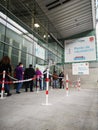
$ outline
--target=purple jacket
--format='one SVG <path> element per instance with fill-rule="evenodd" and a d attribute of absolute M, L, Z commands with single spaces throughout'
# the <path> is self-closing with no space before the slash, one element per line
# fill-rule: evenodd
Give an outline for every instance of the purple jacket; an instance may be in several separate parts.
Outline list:
<path fill-rule="evenodd" d="M 42 74 L 40 70 L 36 70 L 35 74 L 36 72 L 36 76 L 38 76 L 38 74 L 41 78 Z"/>
<path fill-rule="evenodd" d="M 15 70 L 16 72 L 16 78 L 21 80 L 22 78 L 23 80 L 23 71 L 24 73 L 23 67 L 18 66 L 18 68 L 17 66 Z"/>

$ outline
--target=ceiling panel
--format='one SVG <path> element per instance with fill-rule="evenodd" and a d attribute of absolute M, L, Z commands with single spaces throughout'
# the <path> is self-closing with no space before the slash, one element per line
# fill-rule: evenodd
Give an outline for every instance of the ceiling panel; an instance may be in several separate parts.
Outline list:
<path fill-rule="evenodd" d="M 59 33 L 61 34 L 62 38 L 64 38 L 69 37 L 73 35 L 78 34 L 85 31 L 93 30 L 95 26 L 94 27 L 95 17 L 95 0 L 36 0 L 39 5 L 44 12 L 47 16 L 58 32 Z"/>

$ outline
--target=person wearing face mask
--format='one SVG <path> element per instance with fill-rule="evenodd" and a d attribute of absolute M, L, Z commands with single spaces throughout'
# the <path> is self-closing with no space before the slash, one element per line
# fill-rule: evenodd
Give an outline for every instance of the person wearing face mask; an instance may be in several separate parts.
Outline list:
<path fill-rule="evenodd" d="M 23 80 L 24 71 L 23 66 L 24 65 L 20 62 L 18 66 L 17 66 L 15 70 L 16 72 L 15 71 L 16 75 L 16 79 L 21 80 Z M 18 83 L 16 85 L 16 93 L 19 94 L 20 92 L 20 90 L 22 86 L 22 82 Z"/>

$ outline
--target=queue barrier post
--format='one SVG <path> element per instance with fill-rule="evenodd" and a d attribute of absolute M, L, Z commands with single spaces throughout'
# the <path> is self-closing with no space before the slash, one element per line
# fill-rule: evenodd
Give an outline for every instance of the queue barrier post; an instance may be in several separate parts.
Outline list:
<path fill-rule="evenodd" d="M 42 90 L 44 90 L 44 84 L 43 83 L 44 77 L 42 73 L 42 83 L 41 81 Z"/>
<path fill-rule="evenodd" d="M 49 69 L 47 69 L 47 70 L 46 83 L 46 103 L 41 105 L 52 105 L 48 102 L 48 98 L 49 90 L 48 92 L 49 88 Z"/>
<path fill-rule="evenodd" d="M 68 84 L 69 83 L 68 74 L 66 74 L 66 96 L 68 96 L 69 95 Z"/>
<path fill-rule="evenodd" d="M 78 91 L 80 91 L 80 84 L 81 86 L 80 81 L 80 77 L 78 80 Z"/>
<path fill-rule="evenodd" d="M 1 98 L 0 99 L 5 99 L 4 94 L 4 89 L 5 77 L 5 71 L 3 71 L 3 78 L 2 83 L 1 94 Z"/>
<path fill-rule="evenodd" d="M 37 94 L 39 91 L 39 86 L 40 88 L 39 84 L 40 86 L 39 79 L 39 74 L 37 77 L 37 84 L 36 88 L 37 86 L 36 90 L 37 88 Z"/>

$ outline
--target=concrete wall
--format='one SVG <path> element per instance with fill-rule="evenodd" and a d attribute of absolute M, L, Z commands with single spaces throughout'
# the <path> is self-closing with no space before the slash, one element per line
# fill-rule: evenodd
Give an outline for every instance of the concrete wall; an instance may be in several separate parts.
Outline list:
<path fill-rule="evenodd" d="M 93 88 L 94 88 L 98 86 L 98 81 L 97 83 L 98 77 L 98 63 L 89 63 L 89 75 L 72 75 L 72 64 L 65 64 L 64 69 L 65 76 L 67 73 L 69 78 L 69 79 L 71 82 L 76 81 L 80 76 L 81 83 L 81 87 L 84 88 L 90 88 L 88 87 Z"/>

